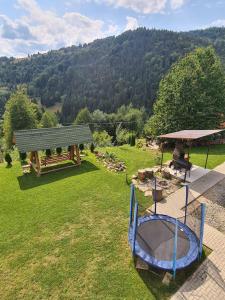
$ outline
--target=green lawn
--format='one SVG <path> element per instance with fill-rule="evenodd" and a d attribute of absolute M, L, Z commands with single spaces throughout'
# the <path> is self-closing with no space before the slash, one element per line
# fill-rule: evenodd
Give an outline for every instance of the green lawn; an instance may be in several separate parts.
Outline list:
<path fill-rule="evenodd" d="M 127 230 L 129 210 L 129 189 L 125 179 L 125 173 L 117 174 L 109 172 L 97 161 L 93 155 L 89 154 L 81 166 L 46 175 L 39 178 L 33 175 L 23 175 L 19 163 L 14 163 L 12 168 L 7 168 L 1 163 L 0 168 L 0 199 L 1 203 L 0 218 L 0 299 L 163 299 L 167 299 L 178 287 L 182 280 L 178 275 L 178 282 L 168 287 L 164 286 L 157 277 L 144 273 L 138 274 L 133 265 L 127 239 Z M 118 148 L 113 148 L 113 152 L 120 158 L 126 162 L 128 174 L 132 175 L 138 168 L 154 165 L 153 153 L 126 146 Z M 213 157 L 214 165 L 225 160 L 221 148 L 217 148 L 217 152 L 221 151 L 221 155 Z M 201 162 L 202 154 L 192 155 Z"/>
<path fill-rule="evenodd" d="M 112 152 L 116 154 L 118 157 L 123 159 L 126 163 L 128 167 L 128 174 L 131 175 L 137 172 L 137 168 L 143 168 L 151 166 L 155 164 L 156 152 L 151 150 L 141 150 L 134 147 L 130 147 L 126 145 L 119 147 L 108 147 L 104 148 L 104 151 Z M 212 169 L 218 165 L 225 161 L 225 145 L 215 145 L 210 147 L 207 168 Z M 207 151 L 207 147 L 192 147 L 190 153 L 190 158 L 192 163 L 202 167 L 204 167 L 206 158 Z M 172 159 L 172 154 L 169 150 L 164 153 L 164 162 Z M 158 155 L 161 156 L 161 152 L 158 152 Z"/>

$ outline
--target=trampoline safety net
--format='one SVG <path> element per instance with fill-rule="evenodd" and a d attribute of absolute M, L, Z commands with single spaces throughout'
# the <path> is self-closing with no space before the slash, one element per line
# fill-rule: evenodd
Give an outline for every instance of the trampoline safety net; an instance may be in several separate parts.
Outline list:
<path fill-rule="evenodd" d="M 204 223 L 205 206 L 196 200 L 188 204 L 188 196 L 189 188 L 186 186 L 186 204 L 183 210 L 184 213 L 182 217 L 176 218 L 167 215 L 157 214 L 157 210 L 153 215 L 138 216 L 138 204 L 135 195 L 134 187 L 131 187 L 130 208 L 129 240 L 133 254 L 138 256 L 151 265 L 162 269 L 173 270 L 175 277 L 176 269 L 178 269 L 186 267 L 199 257 L 201 256 L 202 251 L 202 247 Z"/>

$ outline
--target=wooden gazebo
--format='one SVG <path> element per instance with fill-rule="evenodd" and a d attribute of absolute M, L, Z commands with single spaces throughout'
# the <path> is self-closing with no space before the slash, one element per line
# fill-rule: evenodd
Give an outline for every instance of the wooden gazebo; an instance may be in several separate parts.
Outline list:
<path fill-rule="evenodd" d="M 194 141 L 211 136 L 222 133 L 225 129 L 217 129 L 213 130 L 183 130 L 176 132 L 165 134 L 158 136 L 161 140 L 167 140 L 167 139 L 171 140 L 184 142 L 188 142 L 188 155 L 187 160 L 189 161 L 190 152 L 191 144 Z M 206 169 L 208 161 L 209 151 L 209 143 L 207 146 L 207 150 L 205 164 L 205 169 Z M 161 146 L 161 167 L 162 169 L 163 159 L 163 154 L 164 148 L 162 143 Z M 186 180 L 186 170 L 185 172 L 185 176 L 184 181 Z"/>
<path fill-rule="evenodd" d="M 47 166 L 64 160 L 70 160 L 74 162 L 71 166 L 80 165 L 81 162 L 79 150 L 79 144 L 90 143 L 93 141 L 91 132 L 89 126 L 85 125 L 77 125 L 75 126 L 69 126 L 53 128 L 44 128 L 38 129 L 20 130 L 14 132 L 14 141 L 18 148 L 21 153 L 30 152 L 30 164 L 39 176 L 40 175 L 49 172 L 49 171 L 42 170 Z M 55 149 L 61 147 L 61 148 L 65 147 L 68 148 L 69 146 L 69 151 L 65 154 L 58 155 L 47 157 L 40 159 L 38 152 L 49 149 Z M 51 171 L 55 170 L 53 168 Z"/>

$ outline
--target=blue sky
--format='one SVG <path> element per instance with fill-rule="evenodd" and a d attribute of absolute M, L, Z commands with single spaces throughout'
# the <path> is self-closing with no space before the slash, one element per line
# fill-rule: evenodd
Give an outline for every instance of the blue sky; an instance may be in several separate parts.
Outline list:
<path fill-rule="evenodd" d="M 150 28 L 168 29 L 178 31 L 184 31 L 215 26 L 225 26 L 225 0 L 134 0 L 25 0 L 0 0 L 0 56 L 11 56 L 22 57 L 32 53 L 45 52 L 49 50 L 81 43 L 90 42 L 97 38 L 102 38 L 111 35 L 117 35 L 127 30 L 143 26 Z"/>

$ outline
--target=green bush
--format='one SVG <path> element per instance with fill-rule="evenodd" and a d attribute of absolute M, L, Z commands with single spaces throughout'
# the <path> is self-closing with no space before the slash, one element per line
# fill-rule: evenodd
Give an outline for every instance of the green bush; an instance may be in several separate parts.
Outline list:
<path fill-rule="evenodd" d="M 142 140 L 138 140 L 136 144 L 136 147 L 139 148 L 143 148 L 144 144 Z"/>
<path fill-rule="evenodd" d="M 135 134 L 131 134 L 129 138 L 129 142 L 130 146 L 135 146 L 136 142 L 136 138 Z"/>
<path fill-rule="evenodd" d="M 12 159 L 9 153 L 6 153 L 5 156 L 5 161 L 6 161 L 8 166 L 10 166 L 12 162 Z"/>
<path fill-rule="evenodd" d="M 62 148 L 61 147 L 57 147 L 56 150 L 56 152 L 59 156 L 62 152 Z"/>
<path fill-rule="evenodd" d="M 111 161 L 116 161 L 117 159 L 116 155 L 114 153 L 106 151 L 105 154 L 105 158 L 108 159 L 113 160 Z"/>
<path fill-rule="evenodd" d="M 90 147 L 90 151 L 93 153 L 95 149 L 95 147 L 94 143 L 91 143 Z"/>
<path fill-rule="evenodd" d="M 118 131 L 116 135 L 116 140 L 118 145 L 128 144 L 129 142 L 130 135 L 131 135 L 129 131 L 125 129 L 122 129 L 118 130 Z"/>
<path fill-rule="evenodd" d="M 26 152 L 22 152 L 24 153 L 20 152 L 19 154 L 21 161 L 25 161 L 27 157 L 27 156 Z"/>
<path fill-rule="evenodd" d="M 81 152 L 84 150 L 84 144 L 79 144 L 79 148 Z"/>
<path fill-rule="evenodd" d="M 161 156 L 159 152 L 158 151 L 155 155 L 154 160 L 156 165 L 160 165 L 161 161 Z"/>
<path fill-rule="evenodd" d="M 46 152 L 46 156 L 49 156 L 47 157 L 51 156 L 51 150 L 50 149 L 46 149 L 45 154 Z"/>
<path fill-rule="evenodd" d="M 93 137 L 95 144 L 99 146 L 100 147 L 110 146 L 112 141 L 112 138 L 105 130 L 100 132 L 96 131 L 93 133 Z"/>

